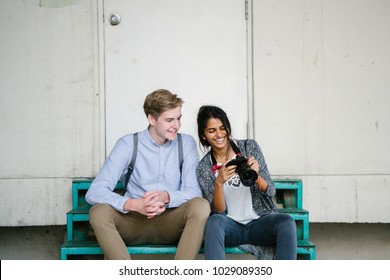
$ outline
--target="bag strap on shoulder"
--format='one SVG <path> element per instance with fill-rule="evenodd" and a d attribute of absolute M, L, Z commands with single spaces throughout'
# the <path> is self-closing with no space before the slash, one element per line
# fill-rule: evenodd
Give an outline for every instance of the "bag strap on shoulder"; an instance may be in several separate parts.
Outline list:
<path fill-rule="evenodd" d="M 127 185 L 129 181 L 129 179 L 134 169 L 136 159 L 137 155 L 138 147 L 138 133 L 134 133 L 133 137 L 134 141 L 134 145 L 132 158 L 130 163 L 128 167 L 128 171 L 126 175 L 125 183 L 124 187 L 126 188 Z M 182 135 L 180 134 L 178 134 L 178 149 L 179 159 L 180 177 L 180 181 L 182 177 L 183 153 L 183 150 Z"/>
<path fill-rule="evenodd" d="M 178 136 L 178 149 L 180 169 L 180 179 L 182 175 L 183 156 L 183 150 L 182 135 L 178 133 L 177 138 Z"/>
<path fill-rule="evenodd" d="M 134 167 L 137 155 L 138 145 L 138 133 L 134 133 L 133 137 L 134 143 L 133 149 L 133 153 L 131 161 L 128 167 L 128 171 L 126 175 L 126 178 L 124 187 L 125 189 L 127 185 L 130 177 L 134 169 Z"/>

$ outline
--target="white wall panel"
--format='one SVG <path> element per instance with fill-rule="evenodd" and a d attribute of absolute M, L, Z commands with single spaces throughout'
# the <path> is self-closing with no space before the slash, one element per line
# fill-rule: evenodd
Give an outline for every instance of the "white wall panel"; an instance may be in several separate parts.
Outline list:
<path fill-rule="evenodd" d="M 359 176 L 300 176 L 303 180 L 303 207 L 310 212 L 310 222 L 332 223 L 335 222 L 358 223 L 389 223 L 390 219 L 389 188 L 390 176 L 370 176 L 363 175 Z"/>
<path fill-rule="evenodd" d="M 105 34 L 106 82 L 106 101 L 107 155 L 110 151 L 117 139 L 125 134 L 145 129 L 148 124 L 142 107 L 146 94 L 160 88 L 165 88 L 177 94 L 184 99 L 182 123 L 181 132 L 192 134 L 197 140 L 196 116 L 200 105 L 211 104 L 220 106 L 230 115 L 235 137 L 246 138 L 248 120 L 247 111 L 248 106 L 247 89 L 247 59 L 245 2 L 234 0 L 219 0 L 215 1 L 201 0 L 120 0 L 116 1 L 105 1 L 104 12 L 107 19 L 114 13 L 121 15 L 121 24 L 112 26 L 108 19 L 104 25 Z"/>
<path fill-rule="evenodd" d="M 97 41 L 95 33 L 97 32 L 95 1 L 66 1 L 70 6 L 52 6 L 53 1 L 2 1 L 0 12 L 1 23 L 0 28 L 1 41 L 0 48 L 0 57 L 2 62 L 0 66 L 0 127 L 1 131 L 0 144 L 0 178 L 30 178 L 90 176 L 95 172 L 99 163 L 97 147 L 99 143 L 98 118 L 98 82 L 95 74 Z"/>
<path fill-rule="evenodd" d="M 30 226 L 53 225 L 62 225 L 66 223 L 66 213 L 72 208 L 71 195 L 71 179 L 54 179 L 44 178 L 42 179 L 0 179 L 0 214 L 0 226 Z"/>
<path fill-rule="evenodd" d="M 0 197 L 1 203 L 0 226 L 11 226 L 64 224 L 66 212 L 70 209 L 69 199 L 71 184 L 67 178 L 94 176 L 100 166 L 99 155 L 100 136 L 99 125 L 99 88 L 97 1 L 14 1 L 8 0 L 0 2 L 0 34 L 1 38 L 0 51 L 0 159 Z"/>
<path fill-rule="evenodd" d="M 102 67 L 106 62 L 110 71 L 118 71 L 118 76 L 112 75 L 111 94 L 120 92 L 126 98 L 135 92 L 143 97 L 134 104 L 129 101 L 119 104 L 125 98 L 112 98 L 108 107 L 115 108 L 121 104 L 121 113 L 137 108 L 137 116 L 142 117 L 142 100 L 147 91 L 160 86 L 169 88 L 183 96 L 187 103 L 184 108 L 183 131 L 188 132 L 194 131 L 196 108 L 202 103 L 217 103 L 226 108 L 229 114 L 237 113 L 232 123 L 240 138 L 246 134 L 246 97 L 245 56 L 245 23 L 225 1 L 219 10 L 185 9 L 180 14 L 185 23 L 176 27 L 182 39 L 187 29 L 191 29 L 190 16 L 207 16 L 207 25 L 196 25 L 199 42 L 194 38 L 173 41 L 178 47 L 173 56 L 181 61 L 185 71 L 178 69 L 158 79 L 137 78 L 146 75 L 153 59 L 137 53 L 127 57 L 132 73 L 115 68 L 115 59 L 104 61 L 102 55 L 102 23 L 98 21 L 103 1 L 6 1 L 0 4 L 0 127 L 0 226 L 52 225 L 65 223 L 65 214 L 70 208 L 71 178 L 94 176 L 100 167 L 104 146 L 110 147 L 114 139 L 131 128 L 121 122 L 115 127 L 110 127 L 110 140 L 105 144 L 105 125 L 103 111 Z M 276 177 L 295 177 L 304 179 L 304 207 L 310 211 L 310 220 L 314 222 L 389 222 L 390 129 L 390 82 L 388 78 L 390 61 L 390 2 L 381 0 L 343 0 L 311 1 L 253 0 L 253 61 L 255 136 L 263 148 L 271 173 Z M 106 34 L 112 41 L 109 50 L 111 58 L 119 57 L 122 37 L 114 33 L 119 30 L 105 23 Z M 129 88 L 119 83 L 131 78 L 131 74 L 136 77 L 128 83 L 141 82 L 130 92 L 125 91 Z M 139 24 L 146 29 L 159 25 L 139 16 Z M 240 39 L 229 49 L 222 47 L 229 44 L 229 31 Z M 240 96 L 233 101 L 225 97 L 224 87 Z M 155 18 L 164 19 L 156 6 L 145 9 L 155 13 Z M 110 123 L 123 116 L 112 108 Z M 233 17 L 229 23 L 217 20 L 225 17 Z M 244 6 L 240 1 L 238 14 L 244 13 Z M 163 57 L 161 66 L 169 63 L 169 57 Z M 193 43 L 198 44 L 196 48 L 188 48 Z M 142 6 L 144 1 L 132 1 Z M 174 22 L 168 20 L 167 25 L 174 26 Z M 224 30 L 219 38 L 217 30 Z M 192 57 L 205 58 L 193 61 Z M 155 68 L 154 75 L 162 70 Z M 210 22 L 215 29 L 209 30 Z M 170 33 L 172 41 L 175 33 Z M 212 38 L 219 42 L 211 43 Z M 137 125 L 144 126 L 140 120 Z"/>
<path fill-rule="evenodd" d="M 310 200 L 311 215 L 316 222 L 389 222 L 388 208 L 382 197 L 390 197 L 390 189 L 382 178 L 390 175 L 390 130 L 390 83 L 388 77 L 390 61 L 390 31 L 390 2 L 381 0 L 337 1 L 301 1 L 265 0 L 253 2 L 254 93 L 255 121 L 255 136 L 262 146 L 272 174 L 276 176 L 310 178 L 304 186 Z M 362 197 L 363 189 L 367 188 L 373 196 Z M 362 179 L 376 183 L 369 186 L 362 184 Z"/>

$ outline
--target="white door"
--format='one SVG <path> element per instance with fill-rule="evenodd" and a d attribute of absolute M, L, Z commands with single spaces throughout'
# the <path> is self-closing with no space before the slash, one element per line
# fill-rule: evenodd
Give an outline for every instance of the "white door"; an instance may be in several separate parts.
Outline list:
<path fill-rule="evenodd" d="M 103 7 L 105 20 L 104 25 L 106 108 L 106 154 L 110 151 L 118 138 L 125 134 L 141 130 L 147 127 L 146 117 L 143 112 L 143 104 L 146 94 L 160 88 L 165 88 L 179 95 L 184 101 L 181 133 L 191 133 L 197 141 L 196 122 L 197 111 L 202 104 L 212 104 L 220 106 L 229 114 L 232 123 L 234 136 L 238 138 L 246 137 L 247 117 L 247 73 L 245 1 L 231 0 L 112 0 L 105 0 Z M 120 15 L 120 23 L 114 26 L 110 21 L 113 14 Z"/>

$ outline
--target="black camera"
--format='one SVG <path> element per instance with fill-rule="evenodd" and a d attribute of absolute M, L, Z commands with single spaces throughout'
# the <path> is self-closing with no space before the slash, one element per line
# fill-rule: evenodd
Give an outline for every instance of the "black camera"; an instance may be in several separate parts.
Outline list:
<path fill-rule="evenodd" d="M 239 176 L 241 181 L 243 185 L 248 186 L 254 185 L 258 177 L 258 173 L 254 170 L 250 168 L 250 167 L 247 163 L 247 158 L 243 156 L 239 156 L 234 159 L 230 161 L 226 164 L 226 167 L 233 165 L 236 165 L 236 171 Z"/>

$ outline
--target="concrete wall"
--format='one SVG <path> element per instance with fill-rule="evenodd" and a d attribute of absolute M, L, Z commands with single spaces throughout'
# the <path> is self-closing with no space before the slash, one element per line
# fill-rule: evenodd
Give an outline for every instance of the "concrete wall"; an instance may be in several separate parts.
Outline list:
<path fill-rule="evenodd" d="M 94 176 L 100 165 L 99 154 L 99 142 L 101 138 L 99 110 L 99 82 L 97 5 L 96 1 L 16 1 L 9 0 L 0 2 L 0 34 L 1 38 L 0 51 L 0 128 L 1 132 L 0 147 L 0 226 L 51 225 L 65 224 L 65 213 L 71 208 L 71 179 L 75 177 Z"/>
<path fill-rule="evenodd" d="M 390 163 L 390 130 L 389 126 L 390 84 L 388 77 L 390 37 L 390 2 L 381 0 L 337 1 L 328 0 L 322 1 L 256 1 L 248 1 L 252 10 L 248 25 L 252 33 L 250 49 L 250 82 L 248 91 L 252 93 L 254 135 L 263 147 L 271 172 L 276 177 L 298 177 L 304 180 L 304 208 L 310 211 L 310 220 L 317 222 L 353 222 L 390 223 L 389 185 Z M 102 52 L 104 41 L 101 25 L 101 1 L 15 1 L 7 0 L 0 3 L 0 33 L 2 42 L 0 46 L 0 159 L 0 226 L 65 225 L 65 214 L 71 207 L 70 187 L 72 178 L 94 176 L 102 163 L 105 134 L 104 109 L 104 58 Z"/>
<path fill-rule="evenodd" d="M 262 146 L 271 172 L 274 177 L 295 177 L 303 179 L 304 190 L 303 207 L 310 211 L 310 222 L 390 223 L 390 110 L 390 81 L 388 77 L 390 61 L 390 2 L 381 0 L 315 0 L 311 1 L 253 0 L 253 64 L 255 137 Z"/>
<path fill-rule="evenodd" d="M 312 223 L 310 226 L 310 238 L 317 248 L 317 260 L 390 260 L 390 241 L 389 236 L 390 228 L 390 224 L 356 224 L 334 223 L 320 224 L 322 223 Z M 58 260 L 60 255 L 59 249 L 64 240 L 65 230 L 65 226 L 43 226 L 39 227 L 9 227 L 0 229 L 0 260 Z M 174 255 L 137 255 L 131 257 L 134 259 L 153 260 L 160 259 L 172 259 Z M 227 259 L 238 259 L 243 260 L 255 258 L 251 255 L 228 255 Z M 92 260 L 97 259 L 102 259 L 102 256 L 84 256 L 79 258 Z M 200 254 L 196 259 L 204 259 L 204 255 Z"/>

